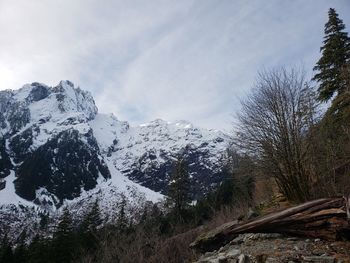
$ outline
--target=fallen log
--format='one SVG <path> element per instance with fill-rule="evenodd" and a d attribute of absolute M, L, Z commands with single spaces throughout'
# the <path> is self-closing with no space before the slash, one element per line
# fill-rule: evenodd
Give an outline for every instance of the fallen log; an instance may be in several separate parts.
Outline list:
<path fill-rule="evenodd" d="M 219 248 L 227 243 L 242 233 L 276 233 L 325 239 L 329 240 L 350 239 L 350 226 L 349 222 L 350 216 L 349 212 L 350 202 L 350 198 L 325 198 L 308 202 L 277 212 L 253 219 L 245 223 L 239 223 L 235 220 L 198 237 L 190 246 L 195 249 L 202 252 L 211 251 Z"/>
<path fill-rule="evenodd" d="M 346 208 L 347 218 L 349 222 L 350 220 L 350 195 L 346 196 L 348 197 L 344 197 L 345 199 L 346 204 Z"/>

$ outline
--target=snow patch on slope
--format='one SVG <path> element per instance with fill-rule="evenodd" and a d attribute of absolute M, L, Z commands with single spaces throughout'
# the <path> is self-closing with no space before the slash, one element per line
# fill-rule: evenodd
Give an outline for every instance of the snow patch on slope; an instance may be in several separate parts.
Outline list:
<path fill-rule="evenodd" d="M 13 204 L 31 206 L 35 206 L 33 203 L 26 200 L 20 197 L 15 193 L 15 189 L 13 181 L 16 179 L 14 171 L 11 171 L 9 176 L 3 179 L 5 182 L 5 188 L 1 190 L 0 191 L 0 205 L 8 205 Z"/>

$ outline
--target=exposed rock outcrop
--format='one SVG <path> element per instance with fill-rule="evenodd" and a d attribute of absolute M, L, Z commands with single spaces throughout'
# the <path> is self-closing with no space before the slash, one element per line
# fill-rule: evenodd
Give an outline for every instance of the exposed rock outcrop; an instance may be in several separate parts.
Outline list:
<path fill-rule="evenodd" d="M 295 263 L 299 262 L 326 263 L 341 263 L 350 262 L 350 243 L 341 241 L 328 241 L 317 239 L 313 239 L 290 237 L 274 233 L 267 234 L 255 233 L 248 233 L 239 235 L 229 243 L 215 251 L 204 253 L 195 263 L 271 263 Z"/>

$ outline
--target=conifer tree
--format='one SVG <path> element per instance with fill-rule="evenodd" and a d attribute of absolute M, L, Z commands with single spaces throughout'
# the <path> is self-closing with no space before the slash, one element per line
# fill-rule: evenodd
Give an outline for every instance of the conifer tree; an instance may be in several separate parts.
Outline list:
<path fill-rule="evenodd" d="M 28 247 L 28 252 L 27 254 L 28 258 L 27 262 L 30 263 L 44 263 L 53 262 L 52 256 L 50 252 L 49 240 L 46 240 L 42 239 L 37 233 L 37 236 L 36 234 Z"/>
<path fill-rule="evenodd" d="M 7 234 L 5 234 L 0 245 L 0 262 L 6 262 L 10 263 L 14 262 L 14 258 L 12 249 L 12 245 L 8 238 Z"/>
<path fill-rule="evenodd" d="M 87 228 L 92 232 L 96 232 L 97 227 L 100 225 L 101 225 L 102 221 L 100 209 L 99 204 L 97 198 L 91 207 L 91 208 L 89 212 L 86 216 L 85 220 L 87 225 Z"/>
<path fill-rule="evenodd" d="M 88 212 L 85 216 L 81 225 L 80 226 L 79 233 L 80 243 L 84 248 L 91 249 L 95 249 L 97 245 L 98 242 L 96 234 L 98 226 L 102 224 L 101 214 L 97 198 L 95 201 Z"/>
<path fill-rule="evenodd" d="M 170 180 L 168 195 L 168 203 L 173 207 L 173 211 L 176 219 L 179 223 L 184 222 L 186 209 L 188 205 L 191 200 L 190 195 L 190 182 L 186 164 L 183 157 L 178 157 L 175 165 L 175 169 Z"/>
<path fill-rule="evenodd" d="M 128 225 L 128 222 L 125 209 L 127 204 L 126 196 L 123 193 L 121 196 L 121 201 L 119 205 L 119 211 L 117 221 L 117 229 L 120 231 L 124 231 Z"/>
<path fill-rule="evenodd" d="M 54 234 L 53 246 L 55 255 L 55 261 L 58 262 L 71 262 L 73 256 L 74 246 L 75 245 L 74 238 L 71 215 L 67 207 L 65 207 L 63 211 L 63 213 L 60 219 L 55 233 Z"/>
<path fill-rule="evenodd" d="M 40 212 L 42 213 L 39 213 L 40 218 L 40 222 L 39 223 L 40 229 L 45 230 L 47 229 L 49 220 L 49 214 L 44 212 Z"/>
<path fill-rule="evenodd" d="M 23 230 L 19 237 L 17 241 L 17 245 L 14 251 L 14 258 L 15 262 L 25 262 L 27 258 L 27 253 L 26 249 L 27 249 L 25 241 L 26 239 L 26 232 L 27 231 Z"/>
<path fill-rule="evenodd" d="M 346 31 L 344 31 L 345 27 L 344 23 L 338 16 L 334 8 L 330 8 L 328 14 L 328 21 L 325 25 L 325 35 L 323 45 L 320 49 L 322 55 L 314 68 L 317 72 L 313 78 L 313 80 L 319 82 L 319 101 L 328 101 L 335 93 L 340 94 L 347 89 L 347 83 L 343 76 L 346 69 L 349 65 L 350 57 L 350 40 Z"/>

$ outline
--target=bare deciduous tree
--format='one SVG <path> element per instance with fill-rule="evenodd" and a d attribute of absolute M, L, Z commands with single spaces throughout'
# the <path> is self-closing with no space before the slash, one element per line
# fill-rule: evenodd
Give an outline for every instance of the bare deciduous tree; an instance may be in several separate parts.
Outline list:
<path fill-rule="evenodd" d="M 266 71 L 259 74 L 256 84 L 252 91 L 242 103 L 242 109 L 238 116 L 238 120 L 236 145 L 245 151 L 258 157 L 266 171 L 274 177 L 281 191 L 289 200 L 298 202 L 308 200 L 310 196 L 311 177 L 307 170 L 307 154 L 309 146 L 308 133 L 309 128 L 314 125 L 314 119 L 316 107 L 315 93 L 308 85 L 302 72 L 294 69 L 290 70 L 281 68 L 267 72 Z"/>

